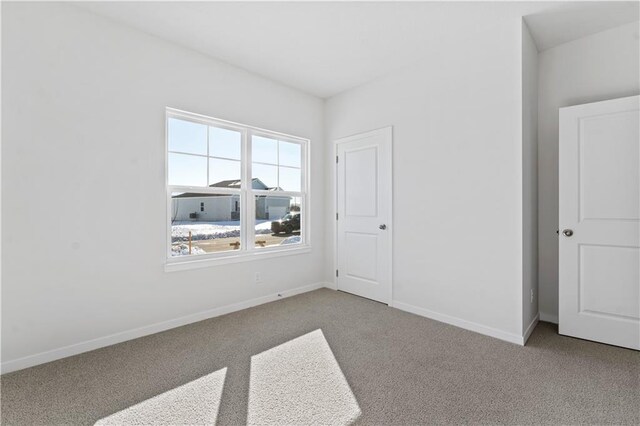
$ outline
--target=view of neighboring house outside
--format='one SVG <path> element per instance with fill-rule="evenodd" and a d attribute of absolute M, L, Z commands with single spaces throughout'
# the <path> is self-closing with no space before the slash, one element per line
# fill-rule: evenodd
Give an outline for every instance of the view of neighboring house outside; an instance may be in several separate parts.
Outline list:
<path fill-rule="evenodd" d="M 289 212 L 291 201 L 291 197 L 265 196 L 259 196 L 256 200 L 256 219 L 260 220 L 261 219 L 272 220 L 279 219 L 284 216 Z"/>
<path fill-rule="evenodd" d="M 240 199 L 239 195 L 227 195 L 188 193 L 184 193 L 172 196 L 172 221 L 190 221 L 215 222 L 239 220 L 239 205 Z"/>
<path fill-rule="evenodd" d="M 186 192 L 172 195 L 172 221 L 218 222 L 240 220 L 240 197 L 236 194 L 213 194 L 191 193 Z M 272 220 L 280 218 L 289 212 L 292 198 L 288 196 L 269 195 L 256 197 L 256 219 Z M 210 187 L 225 188 L 240 188 L 240 180 L 226 180 L 210 185 Z M 280 188 L 268 188 L 259 178 L 253 178 L 252 183 L 253 189 L 267 190 L 276 192 Z"/>

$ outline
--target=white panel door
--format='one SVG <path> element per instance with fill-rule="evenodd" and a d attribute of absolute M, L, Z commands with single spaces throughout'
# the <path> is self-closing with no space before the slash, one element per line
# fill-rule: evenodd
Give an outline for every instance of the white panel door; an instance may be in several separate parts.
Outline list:
<path fill-rule="evenodd" d="M 337 289 L 388 304 L 391 302 L 392 260 L 392 239 L 391 235 L 392 207 L 392 127 L 378 130 L 341 139 L 336 142 L 337 158 L 337 268 Z"/>
<path fill-rule="evenodd" d="M 560 109 L 559 183 L 559 221 L 560 227 L 559 256 L 559 333 L 567 335 L 640 350 L 640 96 L 569 107 Z"/>

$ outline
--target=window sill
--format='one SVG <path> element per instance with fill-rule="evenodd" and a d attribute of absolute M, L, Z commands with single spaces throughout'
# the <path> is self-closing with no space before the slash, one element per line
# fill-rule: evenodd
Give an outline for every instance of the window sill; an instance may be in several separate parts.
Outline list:
<path fill-rule="evenodd" d="M 208 257 L 199 259 L 179 260 L 170 259 L 165 263 L 164 268 L 165 272 L 170 272 L 197 269 L 222 265 L 243 262 L 260 260 L 309 253 L 311 252 L 311 246 L 307 245 L 304 245 L 293 248 L 280 248 L 256 250 L 239 254 L 229 255 L 214 257 Z"/>

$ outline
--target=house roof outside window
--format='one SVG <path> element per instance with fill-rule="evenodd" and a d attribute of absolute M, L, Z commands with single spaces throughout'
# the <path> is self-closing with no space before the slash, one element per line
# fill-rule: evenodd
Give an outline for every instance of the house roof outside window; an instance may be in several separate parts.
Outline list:
<path fill-rule="evenodd" d="M 225 180 L 209 185 L 209 187 L 218 188 L 225 188 L 240 189 L 241 183 L 241 179 L 235 179 L 233 180 Z M 252 189 L 264 190 L 273 191 L 282 191 L 282 188 L 278 187 L 269 187 L 262 182 L 259 178 L 252 178 Z M 206 194 L 198 193 L 186 192 L 171 196 L 174 198 L 190 198 L 206 196 L 208 197 L 223 196 L 230 196 L 227 194 Z"/>

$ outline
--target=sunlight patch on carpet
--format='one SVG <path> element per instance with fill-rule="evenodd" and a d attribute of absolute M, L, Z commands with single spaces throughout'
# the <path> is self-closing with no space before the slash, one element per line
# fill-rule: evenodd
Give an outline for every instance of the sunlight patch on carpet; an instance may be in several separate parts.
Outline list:
<path fill-rule="evenodd" d="M 251 361 L 250 382 L 247 421 L 248 425 L 330 425 L 343 425 L 351 423 L 360 416 L 361 411 L 353 393 L 332 352 L 321 330 L 316 330 L 252 357 Z"/>
<path fill-rule="evenodd" d="M 214 425 L 216 421 L 220 404 L 227 369 L 224 368 L 173 389 L 99 420 L 94 424 L 99 426 L 114 425 Z"/>

